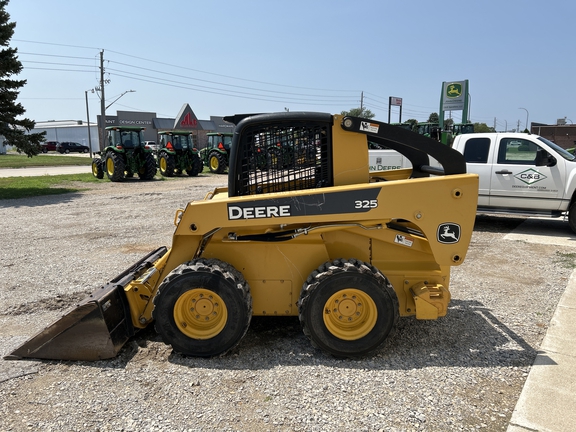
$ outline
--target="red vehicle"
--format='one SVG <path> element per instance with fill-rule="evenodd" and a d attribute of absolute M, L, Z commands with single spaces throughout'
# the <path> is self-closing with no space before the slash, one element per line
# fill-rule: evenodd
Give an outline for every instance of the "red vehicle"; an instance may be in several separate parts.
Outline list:
<path fill-rule="evenodd" d="M 47 141 L 41 144 L 42 150 L 43 153 L 47 153 L 49 151 L 56 151 L 56 148 L 59 143 L 58 141 Z"/>

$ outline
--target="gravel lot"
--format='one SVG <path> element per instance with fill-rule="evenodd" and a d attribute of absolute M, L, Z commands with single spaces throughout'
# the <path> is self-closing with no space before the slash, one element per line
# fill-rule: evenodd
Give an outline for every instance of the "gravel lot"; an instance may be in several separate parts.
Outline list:
<path fill-rule="evenodd" d="M 504 236 L 523 222 L 522 218 L 479 216 L 466 263 L 453 269 L 451 307 L 446 317 L 431 322 L 402 318 L 396 332 L 377 355 L 361 360 L 338 360 L 313 349 L 300 328 L 297 318 L 254 318 L 247 335 L 237 349 L 220 359 L 187 358 L 173 353 L 150 328 L 128 343 L 116 359 L 95 362 L 21 361 L 0 361 L 0 431 L 40 430 L 45 431 L 197 431 L 201 430 L 278 431 L 386 431 L 505 430 L 545 331 L 572 270 L 574 248 L 507 240 Z M 147 182 L 100 183 L 81 193 L 0 202 L 2 248 L 0 254 L 0 357 L 54 320 L 62 311 L 160 245 L 170 245 L 175 211 L 193 199 L 200 199 L 213 187 L 226 184 L 226 177 L 205 175 L 199 177 Z M 569 231 L 567 224 L 558 224 L 558 230 Z"/>

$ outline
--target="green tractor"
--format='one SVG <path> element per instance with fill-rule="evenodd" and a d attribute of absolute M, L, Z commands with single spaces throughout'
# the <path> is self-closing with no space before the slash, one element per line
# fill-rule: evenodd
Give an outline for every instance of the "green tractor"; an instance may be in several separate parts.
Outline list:
<path fill-rule="evenodd" d="M 193 136 L 189 131 L 167 131 L 159 133 L 160 139 L 160 147 L 158 151 L 158 165 L 162 176 L 168 177 L 172 177 L 175 173 L 180 174 L 185 171 L 190 176 L 196 176 L 203 170 L 203 163 L 200 158 L 198 150 L 194 147 Z"/>
<path fill-rule="evenodd" d="M 156 175 L 156 162 L 152 150 L 144 144 L 142 132 L 145 128 L 139 127 L 117 126 L 106 127 L 108 146 L 102 151 L 95 153 L 100 157 L 95 157 L 92 162 L 92 172 L 95 177 L 99 179 L 103 178 L 105 173 L 111 181 L 116 182 L 124 180 L 126 178 L 131 178 L 136 174 L 143 180 L 151 180 Z"/>
<path fill-rule="evenodd" d="M 224 173 L 228 166 L 228 162 L 233 134 L 231 133 L 208 133 L 207 136 L 208 141 L 207 146 L 200 151 L 200 156 L 204 164 L 208 166 L 211 172 L 219 174 Z"/>

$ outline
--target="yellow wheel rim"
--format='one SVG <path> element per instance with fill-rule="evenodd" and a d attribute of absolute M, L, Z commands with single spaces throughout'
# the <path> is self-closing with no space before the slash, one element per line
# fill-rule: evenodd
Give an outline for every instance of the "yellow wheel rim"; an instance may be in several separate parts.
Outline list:
<path fill-rule="evenodd" d="M 108 174 L 113 175 L 114 173 L 114 163 L 112 158 L 107 158 L 106 163 L 106 167 Z"/>
<path fill-rule="evenodd" d="M 323 317 L 325 326 L 331 334 L 340 339 L 345 340 L 357 340 L 367 335 L 374 327 L 376 323 L 378 314 L 376 304 L 370 296 L 364 292 L 357 289 L 348 288 L 339 291 L 332 295 L 325 304 Z"/>
<path fill-rule="evenodd" d="M 196 288 L 188 291 L 178 298 L 174 307 L 174 318 L 176 325 L 181 332 L 189 338 L 201 340 L 213 338 L 219 334 L 225 326 L 227 321 L 227 309 L 225 304 L 221 297 L 212 291 L 201 288 Z"/>
<path fill-rule="evenodd" d="M 217 170 L 219 166 L 219 161 L 217 157 L 216 156 L 212 156 L 210 159 L 210 166 L 212 169 L 213 170 Z"/>
<path fill-rule="evenodd" d="M 98 174 L 98 168 L 96 164 L 97 163 L 92 163 L 92 172 L 94 176 L 97 176 Z"/>
<path fill-rule="evenodd" d="M 166 158 L 162 157 L 160 159 L 160 168 L 162 172 L 166 172 L 167 166 Z"/>

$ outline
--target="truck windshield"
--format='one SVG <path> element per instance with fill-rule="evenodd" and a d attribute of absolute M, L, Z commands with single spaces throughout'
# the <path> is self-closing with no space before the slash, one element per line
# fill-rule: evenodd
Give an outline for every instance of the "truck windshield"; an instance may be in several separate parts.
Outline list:
<path fill-rule="evenodd" d="M 545 138 L 539 136 L 538 139 L 548 145 L 564 158 L 569 161 L 574 161 L 575 158 L 576 160 L 576 156 L 575 156 L 566 150 L 549 140 Z"/>

